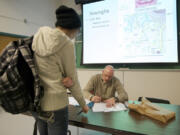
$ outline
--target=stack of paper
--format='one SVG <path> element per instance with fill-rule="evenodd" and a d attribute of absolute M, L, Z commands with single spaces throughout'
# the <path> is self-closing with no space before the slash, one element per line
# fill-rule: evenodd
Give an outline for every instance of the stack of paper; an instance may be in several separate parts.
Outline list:
<path fill-rule="evenodd" d="M 106 107 L 106 103 L 100 102 L 102 103 L 95 103 L 92 109 L 94 113 L 95 112 L 104 112 L 119 111 L 126 110 L 127 109 L 124 104 L 120 103 L 116 103 L 115 106 L 111 107 L 110 108 Z M 74 97 L 69 97 L 69 103 L 70 105 L 79 106 L 79 104 L 75 99 Z M 90 101 L 89 100 L 85 99 L 87 105 Z"/>
<path fill-rule="evenodd" d="M 95 112 L 104 112 L 119 111 L 126 110 L 127 109 L 124 104 L 120 103 L 116 103 L 115 106 L 111 107 L 110 108 L 106 107 L 106 103 L 95 103 L 92 109 L 94 113 Z"/>

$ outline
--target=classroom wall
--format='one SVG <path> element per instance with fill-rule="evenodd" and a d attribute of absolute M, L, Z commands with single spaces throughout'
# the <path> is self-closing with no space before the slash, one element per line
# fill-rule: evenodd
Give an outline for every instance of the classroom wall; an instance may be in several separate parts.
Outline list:
<path fill-rule="evenodd" d="M 1 0 L 0 3 L 0 32 L 10 33 L 14 34 L 23 35 L 29 36 L 34 34 L 40 26 L 54 26 L 55 20 L 55 9 L 60 5 L 59 0 Z"/>

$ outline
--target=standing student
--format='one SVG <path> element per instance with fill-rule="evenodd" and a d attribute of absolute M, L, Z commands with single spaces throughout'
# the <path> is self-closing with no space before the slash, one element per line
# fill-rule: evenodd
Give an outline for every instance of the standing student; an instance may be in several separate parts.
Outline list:
<path fill-rule="evenodd" d="M 74 50 L 74 46 L 72 40 L 78 33 L 81 26 L 80 18 L 74 9 L 65 6 L 61 6 L 55 11 L 57 20 L 56 24 L 56 28 L 45 27 L 41 27 L 38 31 L 34 36 L 32 46 L 34 53 L 35 64 L 36 64 L 41 83 L 44 88 L 44 95 L 40 101 L 41 105 L 41 109 L 46 112 L 54 112 L 54 123 L 47 123 L 47 122 L 37 118 L 37 123 L 40 135 L 67 135 L 68 119 L 68 97 L 66 87 L 69 87 L 69 89 L 82 108 L 83 112 L 87 113 L 89 109 L 85 102 L 80 86 L 77 75 Z"/>

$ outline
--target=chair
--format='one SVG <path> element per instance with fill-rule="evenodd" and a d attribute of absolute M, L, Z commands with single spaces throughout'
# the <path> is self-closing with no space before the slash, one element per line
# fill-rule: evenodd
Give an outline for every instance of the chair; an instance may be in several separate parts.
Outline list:
<path fill-rule="evenodd" d="M 144 97 L 147 99 L 151 102 L 156 103 L 170 104 L 170 101 L 168 100 L 156 98 L 148 97 Z M 139 96 L 138 101 L 142 101 L 142 97 L 140 97 Z"/>

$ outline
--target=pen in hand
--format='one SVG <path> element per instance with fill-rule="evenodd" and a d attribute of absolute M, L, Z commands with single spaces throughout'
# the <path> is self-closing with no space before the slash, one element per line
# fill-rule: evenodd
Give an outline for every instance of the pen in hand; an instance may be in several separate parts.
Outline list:
<path fill-rule="evenodd" d="M 95 102 L 90 102 L 86 105 L 91 109 L 93 107 L 94 103 Z M 77 115 L 81 114 L 83 111 L 82 109 L 81 111 L 77 113 Z"/>
<path fill-rule="evenodd" d="M 81 111 L 77 113 L 77 115 L 81 114 L 83 111 L 81 109 Z"/>

